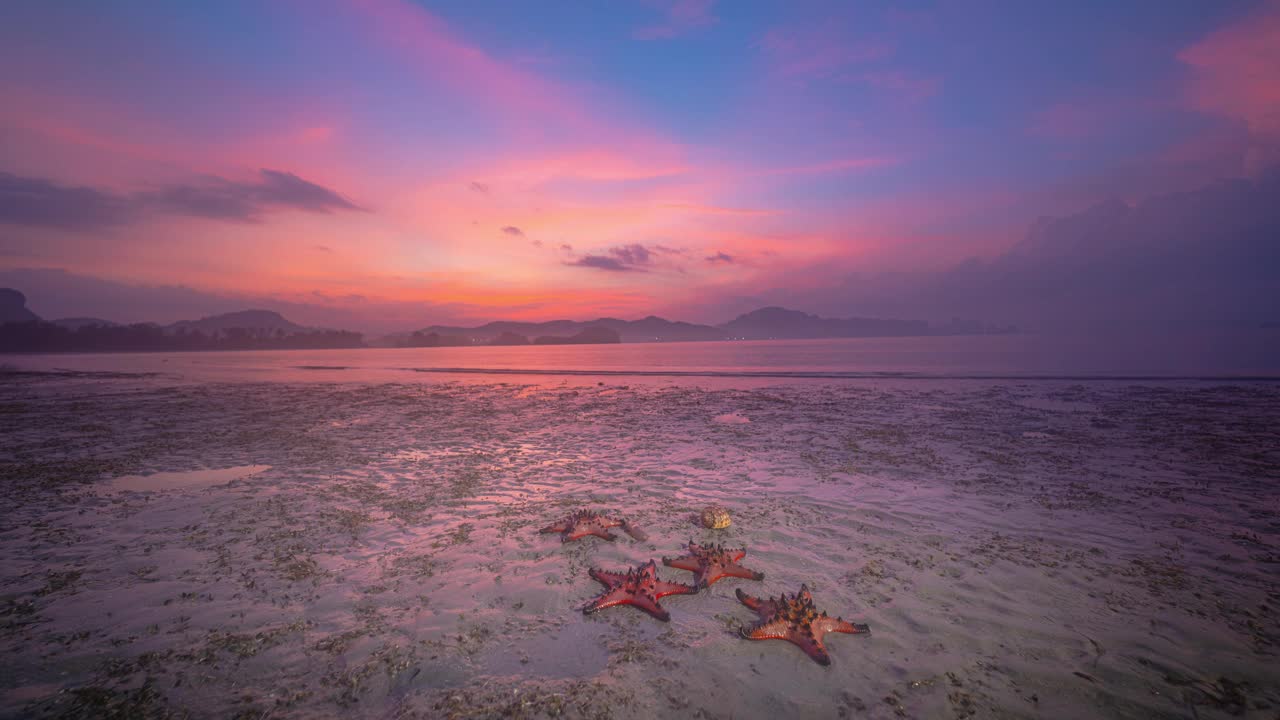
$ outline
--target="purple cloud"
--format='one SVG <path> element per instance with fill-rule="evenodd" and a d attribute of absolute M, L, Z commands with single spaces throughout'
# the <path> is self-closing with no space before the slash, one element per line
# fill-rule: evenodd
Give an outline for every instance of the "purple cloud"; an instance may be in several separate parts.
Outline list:
<path fill-rule="evenodd" d="M 638 244 L 630 244 L 609 249 L 609 254 L 620 262 L 627 265 L 645 265 L 649 263 L 651 258 L 651 253 L 645 246 Z"/>
<path fill-rule="evenodd" d="M 84 186 L 64 186 L 49 180 L 0 173 L 0 223 L 81 230 L 100 229 L 129 222 L 146 213 L 159 213 L 247 223 L 258 222 L 269 209 L 287 208 L 316 213 L 365 210 L 334 191 L 303 179 L 292 173 L 262 168 L 259 180 L 246 182 L 210 177 L 199 183 L 171 185 L 152 190 L 126 194 Z"/>
<path fill-rule="evenodd" d="M 613 257 L 596 255 L 584 255 L 576 260 L 564 264 L 573 266 L 595 268 L 608 271 L 617 272 L 642 271 L 644 270 L 624 263 Z"/>
<path fill-rule="evenodd" d="M 134 217 L 136 209 L 128 199 L 90 187 L 60 185 L 48 180 L 24 177 L 0 172 L 0 222 L 17 225 L 71 229 L 101 228 L 126 222 Z"/>
<path fill-rule="evenodd" d="M 637 243 L 608 248 L 607 254 L 601 255 L 587 254 L 571 262 L 564 263 L 567 265 L 600 269 L 615 272 L 626 272 L 630 271 L 647 272 L 646 266 L 650 265 L 655 251 Z M 569 246 L 562 246 L 563 250 Z M 669 250 L 664 247 L 663 251 Z"/>
<path fill-rule="evenodd" d="M 268 208 L 289 208 L 315 213 L 329 213 L 336 210 L 359 211 L 364 210 L 332 190 L 305 180 L 292 173 L 262 168 L 259 182 L 240 182 L 214 177 L 203 183 L 187 185 L 176 185 L 134 195 L 132 200 L 142 207 L 172 214 L 183 215 L 238 222 L 258 222 Z"/>

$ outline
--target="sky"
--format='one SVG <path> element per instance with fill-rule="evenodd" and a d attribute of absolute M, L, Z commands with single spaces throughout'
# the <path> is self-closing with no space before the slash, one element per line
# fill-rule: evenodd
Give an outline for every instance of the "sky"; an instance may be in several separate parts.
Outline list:
<path fill-rule="evenodd" d="M 166 322 L 248 307 L 276 308 L 301 323 L 386 332 L 440 323 L 659 316 L 718 323 L 765 304 L 835 316 L 964 317 L 1042 327 L 1120 323 L 1255 324 L 1280 318 L 1280 173 L 1280 0 L 1118 0 L 1047 3 L 984 0 L 793 2 L 626 0 L 525 3 L 476 0 L 308 0 L 192 2 L 21 0 L 0 5 L 0 285 L 19 288 L 40 315 Z"/>

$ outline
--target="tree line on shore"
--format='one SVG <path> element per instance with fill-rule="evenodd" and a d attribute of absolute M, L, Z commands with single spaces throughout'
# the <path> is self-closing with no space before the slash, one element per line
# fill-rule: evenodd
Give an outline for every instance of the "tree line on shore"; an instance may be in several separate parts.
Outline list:
<path fill-rule="evenodd" d="M 0 350 L 11 352 L 91 352 L 170 351 L 352 348 L 365 347 L 362 333 L 340 330 L 312 330 L 290 333 L 280 329 L 230 327 L 213 333 L 187 328 L 169 330 L 152 323 L 120 325 L 87 325 L 71 329 L 45 320 L 0 324 Z"/>

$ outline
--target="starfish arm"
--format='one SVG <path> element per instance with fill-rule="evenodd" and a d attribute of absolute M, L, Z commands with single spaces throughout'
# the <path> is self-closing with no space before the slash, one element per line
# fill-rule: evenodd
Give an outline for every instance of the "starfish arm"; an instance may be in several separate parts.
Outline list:
<path fill-rule="evenodd" d="M 556 523 L 541 529 L 538 533 L 564 533 L 568 528 L 568 523 L 564 521 L 560 521 Z"/>
<path fill-rule="evenodd" d="M 753 571 L 734 563 L 729 565 L 722 566 L 719 578 L 725 576 L 756 580 L 763 580 L 764 574 L 759 572 Z"/>
<path fill-rule="evenodd" d="M 823 665 L 829 665 L 831 661 L 829 654 L 820 639 L 804 633 L 793 625 L 784 620 L 778 620 L 759 624 L 749 629 L 744 628 L 740 631 L 743 637 L 753 640 L 781 639 L 791 642 L 799 647 L 815 661 Z"/>
<path fill-rule="evenodd" d="M 725 553 L 731 561 L 735 563 L 741 560 L 745 556 L 746 552 L 745 548 L 726 550 Z"/>
<path fill-rule="evenodd" d="M 812 604 L 813 600 L 809 589 L 806 584 L 802 584 L 801 588 L 795 597 L 798 602 Z"/>
<path fill-rule="evenodd" d="M 780 619 L 769 622 L 761 622 L 749 628 L 743 628 L 741 633 L 745 638 L 754 640 L 777 639 L 790 639 L 794 628 L 786 621 Z"/>
<path fill-rule="evenodd" d="M 566 531 L 562 536 L 562 542 L 567 542 L 580 539 L 590 535 L 594 535 L 610 541 L 615 540 L 616 536 L 601 529 L 589 527 L 583 528 L 573 528 Z"/>
<path fill-rule="evenodd" d="M 632 537 L 636 540 L 643 541 L 648 540 L 648 535 L 644 532 L 629 522 L 624 520 L 620 523 L 620 527 Z"/>
<path fill-rule="evenodd" d="M 820 635 L 830 632 L 836 632 L 850 634 L 869 634 L 870 630 L 868 625 L 845 621 L 841 618 L 833 618 L 829 616 L 822 616 L 813 622 L 812 626 L 815 634 Z"/>
<path fill-rule="evenodd" d="M 670 620 L 670 616 L 669 612 L 660 606 L 655 598 L 646 597 L 642 595 L 632 595 L 629 601 L 630 604 L 657 619 L 664 622 Z"/>
<path fill-rule="evenodd" d="M 820 640 L 803 636 L 797 639 L 791 641 L 796 644 L 810 656 L 815 661 L 822 665 L 827 666 L 831 665 L 831 659 L 827 650 Z"/>
<path fill-rule="evenodd" d="M 751 596 L 747 594 L 740 589 L 735 589 L 736 596 L 744 605 L 762 615 L 767 615 L 772 613 L 775 605 L 774 601 Z"/>
<path fill-rule="evenodd" d="M 654 589 L 654 594 L 659 599 L 666 596 L 681 594 L 694 594 L 698 591 L 697 587 L 679 583 L 675 583 L 658 580 L 655 584 Z"/>
<path fill-rule="evenodd" d="M 700 563 L 692 556 L 685 556 L 673 559 L 665 557 L 661 558 L 664 565 L 674 568 L 696 572 L 700 569 Z"/>
<path fill-rule="evenodd" d="M 620 588 L 614 588 L 595 598 L 583 608 L 583 614 L 590 614 L 606 608 L 621 605 L 633 604 L 633 595 Z"/>
<path fill-rule="evenodd" d="M 622 584 L 627 580 L 627 573 L 608 571 L 597 568 L 589 568 L 589 576 L 610 588 L 616 587 Z"/>

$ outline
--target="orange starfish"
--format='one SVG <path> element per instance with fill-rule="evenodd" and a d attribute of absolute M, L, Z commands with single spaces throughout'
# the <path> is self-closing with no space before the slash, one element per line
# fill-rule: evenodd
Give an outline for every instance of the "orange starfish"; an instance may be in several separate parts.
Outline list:
<path fill-rule="evenodd" d="M 784 594 L 777 599 L 763 599 L 747 595 L 740 588 L 735 592 L 739 600 L 758 614 L 761 620 L 750 628 L 744 628 L 740 631 L 743 637 L 754 640 L 775 639 L 787 640 L 797 645 L 819 664 L 829 665 L 831 660 L 822 638 L 829 632 L 838 632 L 850 634 L 864 634 L 870 632 L 868 625 L 851 623 L 839 617 L 830 617 L 825 612 L 818 614 L 807 585 L 802 585 L 798 593 L 790 597 Z"/>
<path fill-rule="evenodd" d="M 589 575 L 606 586 L 606 591 L 583 608 L 584 614 L 590 614 L 605 608 L 620 605 L 631 605 L 662 621 L 669 621 L 670 614 L 658 604 L 658 600 L 668 595 L 681 594 L 695 594 L 698 589 L 692 586 L 660 580 L 657 576 L 655 562 L 650 561 L 624 573 L 604 571 L 596 568 L 590 568 Z"/>
<path fill-rule="evenodd" d="M 609 528 L 620 527 L 637 540 L 647 540 L 647 535 L 633 526 L 625 519 L 608 517 L 602 514 L 584 510 L 579 510 L 567 517 L 539 531 L 541 533 L 561 533 L 561 542 L 568 542 L 592 535 L 611 541 L 617 540 L 617 536 L 609 532 Z"/>
<path fill-rule="evenodd" d="M 757 580 L 763 579 L 765 574 L 744 568 L 737 563 L 746 555 L 746 548 L 728 549 L 718 545 L 700 546 L 691 540 L 688 544 L 689 554 L 675 559 L 663 557 L 662 562 L 667 566 L 694 572 L 694 585 L 699 588 L 706 588 L 718 580 L 727 577 L 733 577 Z"/>

